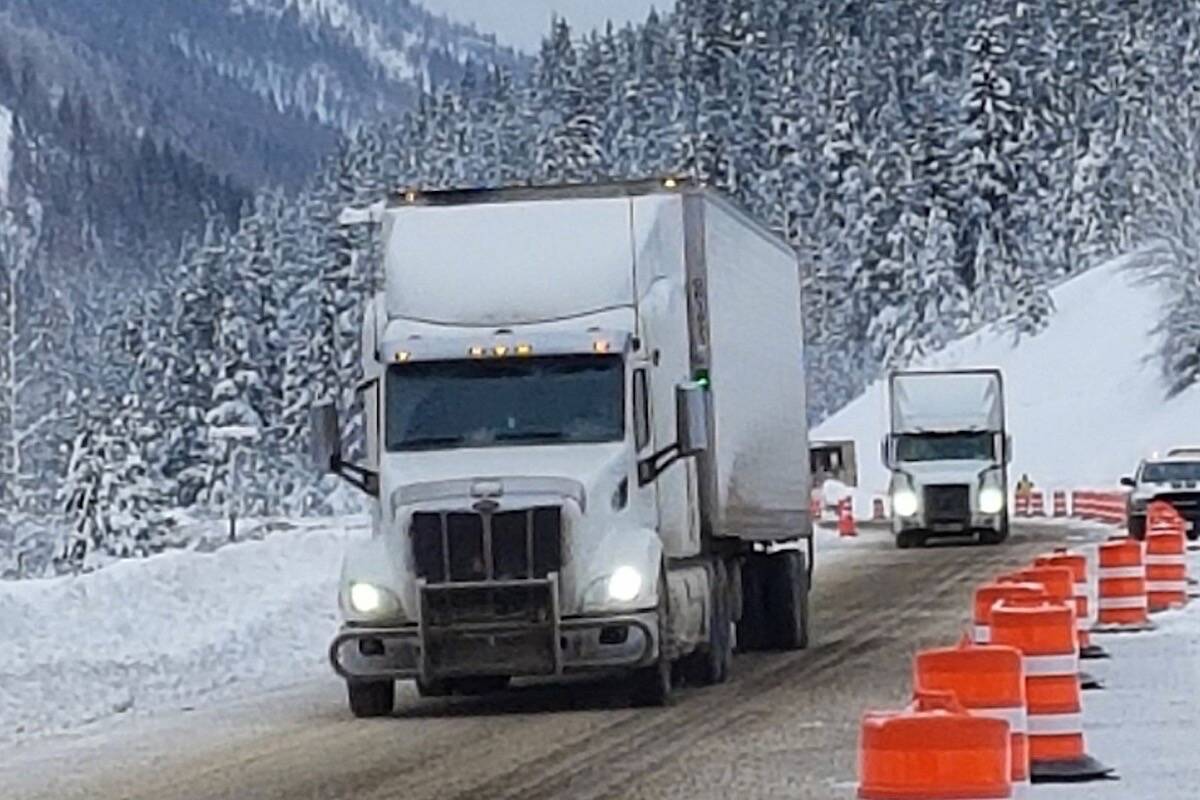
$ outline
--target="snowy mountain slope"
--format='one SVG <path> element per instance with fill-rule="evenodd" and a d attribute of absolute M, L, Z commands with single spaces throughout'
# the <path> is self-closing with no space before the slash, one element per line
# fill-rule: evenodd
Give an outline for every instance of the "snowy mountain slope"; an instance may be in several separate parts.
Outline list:
<path fill-rule="evenodd" d="M 180 550 L 146 560 L 128 560 L 91 574 L 38 581 L 0 582 L 0 695 L 0 740 L 75 727 L 115 714 L 174 707 L 202 697 L 263 690 L 329 674 L 323 653 L 336 626 L 336 582 L 347 537 L 365 535 L 365 518 L 299 521 L 300 530 L 272 535 L 265 540 L 229 546 L 209 554 Z"/>
<path fill-rule="evenodd" d="M 411 107 L 422 89 L 459 82 L 467 62 L 519 65 L 518 57 L 468 27 L 448 23 L 407 0 L 220 0 L 202 3 L 149 0 L 0 0 L 0 49 L 14 65 L 29 64 L 38 75 L 75 95 L 86 95 L 107 125 L 161 134 L 220 172 L 244 175 L 246 185 L 256 185 L 264 178 L 294 182 L 306 177 L 332 146 L 337 134 Z"/>
<path fill-rule="evenodd" d="M 1015 443 L 1011 475 L 1026 473 L 1040 486 L 1112 486 L 1135 466 L 1139 458 L 1175 444 L 1200 441 L 1200 387 L 1195 387 L 1167 401 L 1157 365 L 1149 359 L 1155 344 L 1151 331 L 1166 303 L 1157 288 L 1140 282 L 1119 258 L 1060 285 L 1052 294 L 1058 310 L 1042 334 L 1015 342 L 1012 332 L 997 324 L 956 342 L 915 366 L 933 368 L 999 366 L 1005 375 L 1010 429 Z M 888 477 L 878 458 L 878 443 L 886 431 L 884 382 L 875 382 L 865 393 L 813 430 L 814 439 L 855 439 L 859 461 L 860 488 L 866 491 L 884 492 Z"/>

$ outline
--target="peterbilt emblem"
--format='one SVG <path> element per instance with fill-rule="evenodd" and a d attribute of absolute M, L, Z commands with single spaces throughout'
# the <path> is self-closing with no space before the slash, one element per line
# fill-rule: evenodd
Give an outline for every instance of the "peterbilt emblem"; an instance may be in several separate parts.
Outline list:
<path fill-rule="evenodd" d="M 472 497 L 489 499 L 501 497 L 504 493 L 504 487 L 502 482 L 498 480 L 480 480 L 473 483 L 470 491 Z"/>

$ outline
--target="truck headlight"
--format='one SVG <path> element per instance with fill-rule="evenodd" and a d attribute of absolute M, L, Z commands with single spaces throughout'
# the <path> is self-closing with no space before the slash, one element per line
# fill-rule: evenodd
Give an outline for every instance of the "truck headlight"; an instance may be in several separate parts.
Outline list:
<path fill-rule="evenodd" d="M 1003 493 L 998 487 L 988 486 L 981 489 L 979 495 L 979 507 L 982 514 L 998 514 L 1003 510 L 1005 503 L 1005 498 Z"/>
<path fill-rule="evenodd" d="M 368 583 L 356 582 L 351 585 L 349 593 L 350 604 L 353 610 L 362 614 L 372 614 L 378 612 L 383 606 L 385 601 L 383 591 Z"/>
<path fill-rule="evenodd" d="M 899 489 L 894 492 L 892 496 L 892 507 L 894 512 L 901 517 L 913 517 L 918 511 L 919 505 L 916 493 L 910 489 Z"/>
<path fill-rule="evenodd" d="M 629 566 L 621 566 L 614 571 L 608 580 L 608 593 L 610 598 L 618 602 L 629 602 L 633 600 L 640 594 L 642 586 L 642 576 L 638 570 Z"/>

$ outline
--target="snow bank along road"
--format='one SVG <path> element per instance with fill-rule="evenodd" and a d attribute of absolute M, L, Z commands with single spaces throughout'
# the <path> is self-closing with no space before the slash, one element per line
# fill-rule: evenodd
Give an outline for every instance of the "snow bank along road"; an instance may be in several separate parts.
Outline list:
<path fill-rule="evenodd" d="M 842 543 L 821 532 L 828 557 L 819 560 L 814 600 L 816 641 L 807 652 L 739 655 L 731 683 L 703 690 L 684 690 L 671 708 L 652 710 L 627 709 L 619 693 L 599 684 L 519 687 L 508 694 L 479 699 L 423 700 L 404 689 L 391 719 L 357 721 L 346 710 L 341 684 L 333 677 L 202 710 L 104 723 L 83 734 L 32 741 L 0 750 L 0 794 L 5 798 L 145 798 L 154 800 L 224 798 L 407 798 L 642 798 L 846 798 L 854 795 L 857 738 L 861 709 L 897 707 L 905 702 L 912 654 L 919 648 L 945 644 L 948 635 L 964 622 L 974 586 L 1004 568 L 1017 566 L 1071 534 L 1064 526 L 1018 526 L 1009 545 L 998 547 L 942 547 L 898 552 L 887 534 L 867 531 L 858 539 Z"/>

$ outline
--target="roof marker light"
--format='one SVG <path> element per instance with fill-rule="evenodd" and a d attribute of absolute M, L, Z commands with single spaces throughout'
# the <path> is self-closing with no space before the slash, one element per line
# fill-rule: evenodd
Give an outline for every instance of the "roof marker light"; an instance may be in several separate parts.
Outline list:
<path fill-rule="evenodd" d="M 481 346 L 472 346 L 469 350 L 469 355 L 474 358 L 480 358 L 484 357 L 485 353 L 485 349 Z"/>
<path fill-rule="evenodd" d="M 599 354 L 605 354 L 610 352 L 611 346 L 610 342 L 608 340 L 600 339 L 594 341 L 593 346 L 594 351 Z"/>
<path fill-rule="evenodd" d="M 521 356 L 530 356 L 533 352 L 532 346 L 528 344 L 518 344 L 515 349 L 516 355 Z"/>
<path fill-rule="evenodd" d="M 405 363 L 410 361 L 412 357 L 412 353 L 408 351 L 399 351 L 395 353 L 395 361 L 399 363 Z"/>
<path fill-rule="evenodd" d="M 503 357 L 507 355 L 509 351 L 509 347 L 505 345 L 496 345 L 494 348 L 494 352 L 497 357 Z"/>

